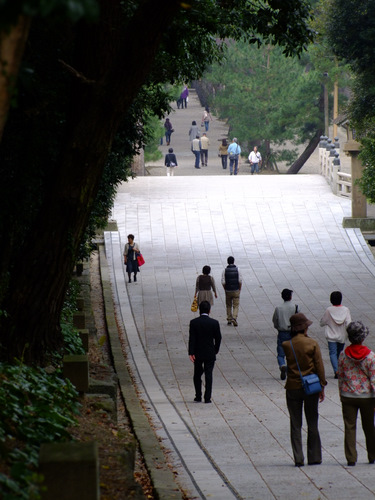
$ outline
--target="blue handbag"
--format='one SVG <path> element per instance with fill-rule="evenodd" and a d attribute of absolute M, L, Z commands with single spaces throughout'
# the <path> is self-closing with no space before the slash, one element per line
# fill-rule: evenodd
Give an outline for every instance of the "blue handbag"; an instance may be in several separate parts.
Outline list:
<path fill-rule="evenodd" d="M 320 380 L 317 374 L 311 374 L 303 376 L 302 375 L 296 355 L 293 346 L 292 341 L 290 341 L 290 342 L 293 352 L 297 365 L 300 375 L 302 382 L 303 389 L 306 395 L 310 395 L 314 394 L 319 393 L 322 391 L 322 387 L 320 383 Z"/>

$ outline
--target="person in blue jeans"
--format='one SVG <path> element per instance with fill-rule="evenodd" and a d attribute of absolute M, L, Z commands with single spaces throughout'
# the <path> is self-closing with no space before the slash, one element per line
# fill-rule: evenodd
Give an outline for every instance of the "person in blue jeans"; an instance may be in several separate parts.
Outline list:
<path fill-rule="evenodd" d="M 347 337 L 347 327 L 351 321 L 351 315 L 349 310 L 346 306 L 342 306 L 342 293 L 339 291 L 333 291 L 330 296 L 330 301 L 332 305 L 327 308 L 320 322 L 320 326 L 325 328 L 325 336 L 328 342 L 329 354 L 331 363 L 334 373 L 335 378 L 337 379 L 338 361 L 338 357 L 344 348 Z"/>
<path fill-rule="evenodd" d="M 238 169 L 239 157 L 241 153 L 241 148 L 238 144 L 238 142 L 237 138 L 233 138 L 232 143 L 229 145 L 228 150 L 228 155 L 230 162 L 230 175 L 237 175 Z"/>
<path fill-rule="evenodd" d="M 281 291 L 281 296 L 284 302 L 281 306 L 276 307 L 272 319 L 274 326 L 278 331 L 277 344 L 277 359 L 280 371 L 280 376 L 281 380 L 285 380 L 286 378 L 287 367 L 285 357 L 285 353 L 282 344 L 283 342 L 291 339 L 291 332 L 290 317 L 298 312 L 298 306 L 291 303 L 293 291 L 286 288 Z"/>

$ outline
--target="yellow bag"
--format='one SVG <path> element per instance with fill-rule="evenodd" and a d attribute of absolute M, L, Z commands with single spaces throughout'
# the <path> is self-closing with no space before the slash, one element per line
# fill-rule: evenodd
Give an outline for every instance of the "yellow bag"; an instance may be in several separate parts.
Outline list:
<path fill-rule="evenodd" d="M 191 307 L 191 311 L 193 312 L 197 312 L 198 308 L 198 302 L 196 297 L 194 297 Z"/>

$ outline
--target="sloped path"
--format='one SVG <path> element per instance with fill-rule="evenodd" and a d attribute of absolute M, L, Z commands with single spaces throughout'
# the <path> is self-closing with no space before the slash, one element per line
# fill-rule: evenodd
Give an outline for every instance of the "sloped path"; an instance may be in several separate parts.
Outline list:
<path fill-rule="evenodd" d="M 337 385 L 330 366 L 328 350 L 319 321 L 329 302 L 329 293 L 336 289 L 341 290 L 354 319 L 361 319 L 375 333 L 375 271 L 374 260 L 359 231 L 342 229 L 342 217 L 350 215 L 350 202 L 333 196 L 324 179 L 316 175 L 278 176 L 196 177 L 147 177 L 133 180 L 120 186 L 113 211 L 120 232 L 106 234 L 106 250 L 117 292 L 116 297 L 128 337 L 131 362 L 140 390 L 140 397 L 145 400 L 164 446 L 171 451 L 178 472 L 177 481 L 190 492 L 188 498 L 298 499 L 370 499 L 375 495 L 375 468 L 367 463 L 363 434 L 359 423 L 358 434 L 359 459 L 356 468 L 347 468 L 343 448 L 343 425 Z M 294 290 L 293 300 L 314 323 L 308 331 L 321 344 L 328 380 L 326 399 L 320 406 L 320 429 L 323 447 L 323 466 L 294 468 L 289 438 L 289 424 L 284 391 L 276 361 L 276 334 L 271 321 L 274 308 L 281 301 L 280 292 L 285 286 Z M 194 404 L 193 368 L 187 354 L 188 326 L 194 314 L 189 311 L 196 279 L 204 264 L 209 264 L 218 286 L 219 296 L 212 309 L 212 316 L 221 322 L 223 342 L 214 373 L 213 405 Z M 229 254 L 234 256 L 244 278 L 238 329 L 226 325 L 224 293 L 220 285 L 220 277 Z M 129 232 L 134 233 L 146 260 L 137 283 L 126 284 L 122 264 L 122 250 Z M 367 345 L 375 349 L 374 333 L 368 337 Z"/>

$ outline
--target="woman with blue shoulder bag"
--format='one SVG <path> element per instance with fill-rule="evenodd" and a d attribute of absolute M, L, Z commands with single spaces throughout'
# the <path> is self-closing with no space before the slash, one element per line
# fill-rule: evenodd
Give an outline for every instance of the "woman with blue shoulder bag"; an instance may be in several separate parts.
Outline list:
<path fill-rule="evenodd" d="M 287 362 L 286 400 L 290 418 L 290 434 L 295 466 L 300 467 L 304 465 L 304 455 L 302 445 L 302 427 L 303 409 L 305 414 L 308 429 L 307 438 L 307 455 L 308 465 L 316 465 L 322 462 L 321 442 L 318 427 L 318 404 L 324 400 L 324 387 L 327 383 L 325 377 L 324 366 L 318 342 L 307 336 L 308 327 L 313 323 L 304 314 L 298 313 L 290 316 L 291 332 L 291 339 L 282 343 Z M 312 379 L 315 383 L 311 392 L 306 383 Z"/>

